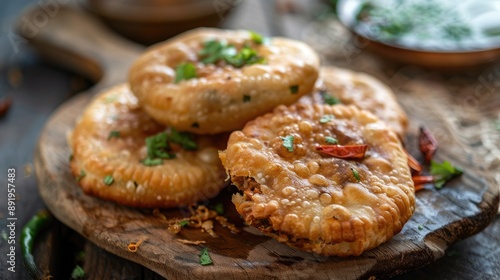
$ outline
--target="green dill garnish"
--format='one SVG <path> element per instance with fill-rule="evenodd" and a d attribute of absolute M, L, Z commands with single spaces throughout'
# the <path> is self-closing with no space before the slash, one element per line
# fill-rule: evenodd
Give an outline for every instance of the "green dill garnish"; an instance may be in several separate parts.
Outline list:
<path fill-rule="evenodd" d="M 291 93 L 291 94 L 295 94 L 298 93 L 299 87 L 299 85 L 293 85 L 289 87 L 289 89 Z"/>
<path fill-rule="evenodd" d="M 197 77 L 196 68 L 194 64 L 190 63 L 184 63 L 177 65 L 176 70 L 175 84 L 183 80 L 188 80 L 192 78 L 196 78 Z"/>
<path fill-rule="evenodd" d="M 326 136 L 325 139 L 326 142 L 332 144 L 338 144 L 338 140 L 332 137 L 328 136 Z"/>
<path fill-rule="evenodd" d="M 431 174 L 434 178 L 434 182 L 435 188 L 439 189 L 443 187 L 447 182 L 455 177 L 460 175 L 463 174 L 463 170 L 457 167 L 453 166 L 450 162 L 446 161 L 442 162 L 443 163 L 438 163 L 434 161 L 431 161 L 430 172 Z"/>
<path fill-rule="evenodd" d="M 81 169 L 80 174 L 77 178 L 76 176 L 76 181 L 78 182 L 83 179 L 86 175 L 86 173 L 83 169 L 82 171 Z"/>
<path fill-rule="evenodd" d="M 251 100 L 251 96 L 249 95 L 243 95 L 243 101 L 244 103 L 252 101 Z"/>
<path fill-rule="evenodd" d="M 289 135 L 285 137 L 281 137 L 281 138 L 283 141 L 283 147 L 285 147 L 289 152 L 293 152 L 293 147 L 294 137 L 293 135 Z"/>
<path fill-rule="evenodd" d="M 351 170 L 353 174 L 353 175 L 357 181 L 358 182 L 360 182 L 360 176 L 357 170 L 353 168 L 351 168 Z"/>
<path fill-rule="evenodd" d="M 182 220 L 181 222 L 180 220 L 178 224 L 182 227 L 184 227 L 188 225 L 189 223 L 189 221 L 187 220 Z"/>
<path fill-rule="evenodd" d="M 113 185 L 114 179 L 112 175 L 106 175 L 103 180 L 104 184 L 108 186 L 110 186 L 112 183 Z"/>
<path fill-rule="evenodd" d="M 202 249 L 199 255 L 199 263 L 204 266 L 207 265 L 213 264 L 213 262 L 208 252 L 208 248 L 206 247 Z"/>
<path fill-rule="evenodd" d="M 235 46 L 227 43 L 226 41 L 210 40 L 205 43 L 203 49 L 198 53 L 201 57 L 201 61 L 205 64 L 214 64 L 220 61 L 224 61 L 229 64 L 237 68 L 247 65 L 259 63 L 264 63 L 265 59 L 257 54 L 257 51 L 249 46 L 245 46 L 238 52 Z"/>
<path fill-rule="evenodd" d="M 324 115 L 320 118 L 319 122 L 322 124 L 328 123 L 329 122 L 333 120 L 334 118 L 334 116 L 332 115 Z"/>
<path fill-rule="evenodd" d="M 76 265 L 74 269 L 72 270 L 71 277 L 73 279 L 80 279 L 84 278 L 85 274 L 84 270 L 83 269 L 80 265 Z"/>
<path fill-rule="evenodd" d="M 110 140 L 112 138 L 119 138 L 120 136 L 120 131 L 117 131 L 113 130 L 112 132 L 111 130 L 108 136 L 107 140 Z"/>
<path fill-rule="evenodd" d="M 322 93 L 322 96 L 325 103 L 329 105 L 333 105 L 340 104 L 341 102 L 338 98 L 334 96 L 327 93 Z"/>

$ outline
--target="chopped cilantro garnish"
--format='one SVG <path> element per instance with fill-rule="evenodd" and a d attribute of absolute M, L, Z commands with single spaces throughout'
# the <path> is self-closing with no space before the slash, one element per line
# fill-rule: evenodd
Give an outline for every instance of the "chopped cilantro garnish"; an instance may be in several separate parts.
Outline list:
<path fill-rule="evenodd" d="M 294 136 L 293 135 L 289 135 L 285 137 L 281 137 L 281 138 L 283 141 L 283 147 L 285 147 L 289 152 L 293 152 L 294 147 L 293 144 L 294 140 Z"/>
<path fill-rule="evenodd" d="M 299 85 L 291 85 L 289 89 L 292 94 L 296 94 L 297 93 L 299 89 Z"/>
<path fill-rule="evenodd" d="M 161 132 L 155 135 L 146 138 L 146 144 L 148 157 L 141 162 L 147 166 L 152 166 L 161 165 L 164 159 L 172 159 L 176 157 L 175 153 L 171 153 L 170 143 L 174 143 L 180 145 L 183 149 L 188 150 L 193 150 L 197 149 L 197 144 L 192 138 L 191 134 L 184 132 L 180 132 L 171 127 L 170 132 Z"/>
<path fill-rule="evenodd" d="M 328 123 L 329 122 L 333 120 L 334 118 L 334 116 L 332 115 L 324 115 L 320 118 L 319 122 L 322 124 Z"/>
<path fill-rule="evenodd" d="M 112 183 L 113 185 L 114 179 L 112 175 L 106 175 L 103 180 L 104 184 L 108 186 L 110 186 Z"/>
<path fill-rule="evenodd" d="M 169 134 L 167 134 L 167 140 L 173 143 L 175 143 L 181 145 L 183 149 L 188 150 L 196 150 L 197 146 L 196 142 L 192 140 L 192 135 L 189 133 L 183 132 L 179 132 L 173 128 L 171 128 L 171 130 Z"/>
<path fill-rule="evenodd" d="M 148 158 L 145 159 L 141 161 L 144 165 L 149 166 L 154 166 L 161 165 L 163 162 L 164 161 L 160 158 L 158 158 L 152 159 L 148 157 Z"/>
<path fill-rule="evenodd" d="M 76 265 L 74 269 L 72 271 L 71 275 L 72 279 L 80 279 L 84 278 L 85 274 L 85 273 L 82 267 L 78 265 Z"/>
<path fill-rule="evenodd" d="M 73 154 L 70 154 L 69 159 L 69 161 L 72 161 L 74 158 Z"/>
<path fill-rule="evenodd" d="M 243 101 L 244 103 L 252 101 L 251 100 L 251 96 L 249 95 L 243 95 Z"/>
<path fill-rule="evenodd" d="M 322 96 L 325 103 L 329 105 L 333 105 L 340 104 L 341 102 L 338 98 L 334 96 L 327 93 L 323 93 Z"/>
<path fill-rule="evenodd" d="M 217 214 L 222 215 L 224 214 L 224 208 L 223 203 L 218 203 L 212 206 L 213 209 Z"/>
<path fill-rule="evenodd" d="M 81 170 L 80 174 L 76 179 L 77 183 L 78 182 L 86 176 L 86 172 L 83 170 Z"/>
<path fill-rule="evenodd" d="M 238 68 L 247 65 L 259 63 L 264 63 L 265 59 L 257 54 L 257 51 L 248 46 L 245 46 L 238 52 L 234 45 L 229 45 L 226 41 L 210 40 L 205 43 L 203 49 L 199 53 L 201 60 L 204 64 L 212 64 L 216 63 L 220 61 L 224 61 L 229 64 L 233 66 Z"/>
<path fill-rule="evenodd" d="M 167 140 L 167 135 L 164 131 L 155 135 L 146 138 L 146 144 L 148 156 L 144 161 L 143 159 L 143 164 L 150 166 L 156 165 L 160 165 L 162 163 L 161 159 L 170 159 L 175 158 L 174 154 L 169 153 L 170 148 L 169 144 Z"/>
<path fill-rule="evenodd" d="M 119 138 L 120 136 L 120 131 L 113 131 L 115 130 L 111 131 L 110 132 L 108 136 L 107 140 L 110 140 L 112 138 Z"/>
<path fill-rule="evenodd" d="M 351 168 L 353 175 L 357 181 L 358 182 L 360 182 L 360 176 L 357 170 L 353 168 Z"/>
<path fill-rule="evenodd" d="M 85 251 L 82 250 L 82 251 L 77 252 L 75 255 L 75 260 L 78 262 L 83 262 L 85 258 Z"/>
<path fill-rule="evenodd" d="M 418 230 L 423 230 L 424 228 L 425 227 L 421 224 L 418 225 Z"/>
<path fill-rule="evenodd" d="M 190 63 L 184 63 L 177 65 L 176 70 L 175 84 L 183 80 L 188 80 L 192 78 L 196 78 L 197 77 L 196 68 L 194 64 Z"/>
<path fill-rule="evenodd" d="M 325 139 L 327 143 L 334 144 L 338 144 L 338 140 L 332 137 L 328 136 L 326 136 Z"/>
<path fill-rule="evenodd" d="M 199 256 L 199 263 L 204 266 L 207 265 L 213 264 L 213 262 L 208 252 L 208 248 L 206 247 L 202 249 Z"/>
<path fill-rule="evenodd" d="M 188 225 L 189 223 L 189 221 L 185 220 L 181 220 L 183 221 L 179 221 L 179 225 L 182 227 L 184 227 Z"/>
<path fill-rule="evenodd" d="M 447 161 L 441 162 L 443 163 L 438 163 L 434 161 L 431 161 L 430 172 L 431 174 L 434 178 L 434 184 L 437 189 L 439 189 L 443 187 L 445 183 L 452 179 L 453 178 L 462 174 L 464 173 L 461 169 L 454 166 L 449 162 Z"/>
<path fill-rule="evenodd" d="M 250 37 L 253 42 L 257 44 L 263 44 L 265 39 L 266 38 L 262 35 L 254 31 L 249 31 L 250 33 Z"/>

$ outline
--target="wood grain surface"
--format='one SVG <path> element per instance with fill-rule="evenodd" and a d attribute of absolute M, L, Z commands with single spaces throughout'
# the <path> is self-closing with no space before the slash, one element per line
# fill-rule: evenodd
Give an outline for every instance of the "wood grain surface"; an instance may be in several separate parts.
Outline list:
<path fill-rule="evenodd" d="M 346 258 L 329 258 L 298 251 L 260 234 L 252 227 L 245 227 L 242 233 L 234 234 L 223 228 L 215 228 L 220 238 L 214 238 L 195 230 L 185 230 L 179 237 L 169 233 L 165 221 L 152 214 L 150 210 L 138 210 L 124 207 L 84 195 L 69 172 L 68 163 L 70 152 L 66 142 L 66 135 L 72 128 L 76 119 L 97 89 L 81 94 L 67 102 L 58 109 L 47 123 L 41 135 L 35 157 L 35 165 L 41 195 L 47 206 L 58 219 L 100 247 L 116 255 L 148 267 L 162 276 L 172 279 L 183 277 L 200 277 L 204 279 L 227 278 L 267 279 L 280 278 L 354 279 L 375 276 L 382 278 L 399 274 L 425 265 L 441 257 L 448 246 L 481 230 L 491 222 L 498 207 L 498 189 L 489 177 L 472 167 L 471 161 L 454 131 L 446 131 L 448 115 L 442 114 L 451 106 L 447 93 L 434 84 L 421 80 L 417 80 L 404 84 L 410 90 L 400 99 L 412 119 L 410 136 L 407 143 L 414 150 L 414 139 L 418 125 L 425 124 L 445 142 L 437 155 L 438 160 L 449 160 L 465 168 L 467 172 L 440 191 L 430 188 L 417 194 L 417 211 L 401 232 L 391 241 L 358 257 Z M 59 13 L 33 42 L 43 51 L 60 47 L 56 53 L 66 52 L 69 57 L 79 57 L 73 60 L 61 59 L 61 63 L 69 63 L 96 78 L 107 77 L 97 88 L 102 88 L 124 80 L 128 65 L 141 48 L 128 43 L 121 49 L 123 41 L 112 39 L 110 43 L 102 38 L 110 38 L 100 27 L 79 12 L 68 10 Z M 230 191 L 225 190 L 217 199 L 225 202 L 226 213 L 237 225 L 242 223 L 229 202 Z M 202 266 L 198 264 L 198 252 L 205 246 L 209 248 L 214 262 L 214 266 Z M 65 28 L 77 24 L 88 24 L 86 36 L 75 36 Z M 180 238 L 207 241 L 204 246 L 184 245 L 175 239 Z M 126 249 L 129 242 L 146 239 L 137 252 L 131 253 Z M 168 217 L 180 217 L 184 213 L 177 209 L 162 212 Z M 90 269 L 94 265 L 85 263 Z"/>

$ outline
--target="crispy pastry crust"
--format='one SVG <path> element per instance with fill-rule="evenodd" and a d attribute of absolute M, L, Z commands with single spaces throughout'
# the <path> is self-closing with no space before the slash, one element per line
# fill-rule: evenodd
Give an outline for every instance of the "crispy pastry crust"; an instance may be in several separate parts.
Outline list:
<path fill-rule="evenodd" d="M 403 139 L 406 132 L 408 121 L 406 114 L 397 101 L 393 91 L 386 85 L 379 80 L 367 74 L 352 71 L 345 69 L 328 66 L 320 68 L 320 76 L 312 93 L 304 96 L 298 101 L 302 103 L 309 104 L 316 103 L 325 104 L 324 94 L 328 94 L 337 98 L 342 104 L 349 105 L 354 105 L 359 108 L 366 110 L 374 114 L 386 123 L 391 128 Z"/>
<path fill-rule="evenodd" d="M 415 201 L 413 184 L 405 153 L 396 134 L 369 112 L 361 111 L 353 106 L 313 104 L 297 104 L 289 107 L 279 106 L 273 112 L 248 123 L 243 130 L 231 133 L 226 151 L 218 153 L 232 181 L 243 193 L 234 195 L 233 200 L 237 210 L 248 223 L 280 241 L 303 250 L 325 255 L 349 256 L 357 255 L 386 241 L 401 230 L 404 224 L 413 214 Z M 365 157 L 359 160 L 347 160 L 319 154 L 314 147 L 319 144 L 326 144 L 325 136 L 336 137 L 341 145 L 356 144 L 365 144 L 369 147 Z M 283 137 L 294 135 L 293 152 L 284 147 Z M 332 117 L 329 122 L 321 123 L 320 119 L 327 114 Z M 360 182 L 356 178 L 352 169 L 358 171 Z"/>
<path fill-rule="evenodd" d="M 313 49 L 301 42 L 284 38 L 272 38 L 268 44 L 254 44 L 248 31 L 225 30 L 201 28 L 184 33 L 151 48 L 137 59 L 129 72 L 129 80 L 132 90 L 147 113 L 159 122 L 182 130 L 200 134 L 210 134 L 241 129 L 247 121 L 270 111 L 276 106 L 282 104 L 291 104 L 312 90 L 318 76 L 319 58 Z M 205 42 L 213 39 L 224 40 L 239 49 L 248 44 L 257 51 L 258 55 L 265 58 L 266 63 L 248 65 L 238 68 L 222 64 L 204 64 L 199 61 L 198 54 Z M 189 61 L 196 65 L 198 77 L 174 83 L 176 66 Z"/>
<path fill-rule="evenodd" d="M 128 206 L 139 207 L 173 207 L 189 204 L 215 196 L 223 186 L 225 176 L 223 168 L 218 157 L 217 151 L 225 146 L 228 136 L 197 137 L 198 150 L 192 151 L 186 151 L 179 147 L 171 146 L 176 155 L 176 159 L 164 160 L 162 165 L 154 166 L 146 166 L 140 161 L 147 157 L 147 149 L 145 145 L 145 138 L 167 129 L 147 116 L 139 107 L 137 100 L 131 93 L 127 85 L 119 85 L 97 95 L 87 107 L 77 123 L 69 139 L 73 154 L 70 164 L 73 175 L 79 179 L 79 183 L 85 193 Z M 109 186 L 104 183 L 104 177 L 110 174 L 115 181 Z M 119 137 L 110 137 L 111 131 L 119 131 Z M 81 176 L 83 170 L 86 176 Z"/>

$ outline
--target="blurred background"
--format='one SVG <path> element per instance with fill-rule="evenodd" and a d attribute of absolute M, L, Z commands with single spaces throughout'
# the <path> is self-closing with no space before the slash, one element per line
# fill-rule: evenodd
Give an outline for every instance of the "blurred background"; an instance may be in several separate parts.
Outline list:
<path fill-rule="evenodd" d="M 478 53 L 468 50 L 465 55 L 454 51 L 451 57 L 445 52 L 408 51 L 393 42 L 384 42 L 349 31 L 349 18 L 342 25 L 336 13 L 337 1 L 351 6 L 353 1 L 303 0 L 126 0 L 105 1 L 93 0 L 82 1 L 60 0 L 17 0 L 1 2 L 0 8 L 0 184 L 6 181 L 6 168 L 16 168 L 18 229 L 44 205 L 38 195 L 33 163 L 33 156 L 40 132 L 47 120 L 57 107 L 76 94 L 89 90 L 95 85 L 105 87 L 116 81 L 125 81 L 127 68 L 131 60 L 147 46 L 186 30 L 200 26 L 213 26 L 236 29 L 250 29 L 268 36 L 285 36 L 305 41 L 318 51 L 324 64 L 330 64 L 368 73 L 389 84 L 397 93 L 406 110 L 410 112 L 424 111 L 428 107 L 414 108 L 406 92 L 421 92 L 423 97 L 429 94 L 429 107 L 445 99 L 448 106 L 442 108 L 442 118 L 448 120 L 441 135 L 443 146 L 454 141 L 461 142 L 462 156 L 490 177 L 492 185 L 500 183 L 500 70 L 498 45 Z M 489 250 L 499 245 L 500 221 L 497 215 L 493 224 L 482 233 L 452 246 L 443 258 L 413 274 L 405 274 L 400 279 L 426 279 L 430 274 L 436 279 L 496 279 L 500 273 L 500 250 Z M 75 251 L 82 242 L 82 237 L 58 223 L 59 230 L 69 241 L 67 247 Z M 5 236 L 6 200 L 0 200 L 0 235 Z M 124 260 L 92 247 L 94 251 L 121 264 Z M 28 279 L 19 258 L 19 271 L 13 279 Z M 65 5 L 78 13 L 68 13 L 66 18 L 61 17 Z M 67 278 L 72 267 L 61 268 L 60 276 Z M 8 274 L 1 258 L 0 278 Z M 0 242 L 2 257 L 7 245 L 3 237 Z M 460 134 L 453 138 L 447 132 L 449 127 Z M 2 186 L 0 197 L 6 197 L 8 191 Z M 411 64 L 399 58 L 415 58 Z M 462 69 L 457 63 L 473 64 Z M 454 65 L 450 68 L 442 65 L 451 61 Z M 155 277 L 153 272 L 148 271 L 143 274 Z M 430 68 L 418 63 L 432 63 Z M 63 257 L 72 253 L 62 250 Z M 466 147 L 475 147 L 466 153 Z M 43 257 L 43 248 L 37 251 Z"/>

